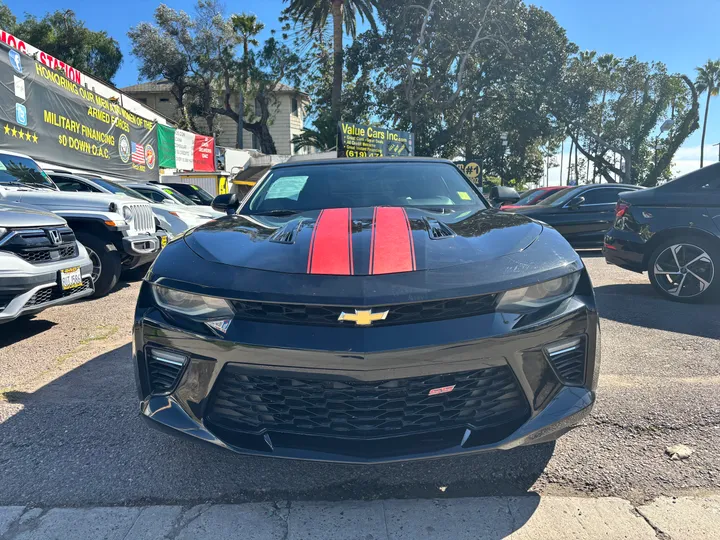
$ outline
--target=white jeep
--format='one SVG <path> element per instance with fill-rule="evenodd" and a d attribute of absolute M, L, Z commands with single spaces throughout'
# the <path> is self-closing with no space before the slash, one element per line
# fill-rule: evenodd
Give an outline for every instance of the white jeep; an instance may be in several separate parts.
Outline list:
<path fill-rule="evenodd" d="M 156 231 L 155 220 L 150 205 L 142 201 L 111 195 L 107 195 L 61 192 L 32 158 L 26 155 L 0 150 L 0 202 L 27 204 L 52 212 L 64 218 L 75 233 L 78 240 L 86 247 L 93 264 L 92 278 L 94 283 L 96 297 L 105 295 L 111 291 L 118 281 L 123 269 L 132 269 L 152 262 L 167 241 L 166 233 Z"/>

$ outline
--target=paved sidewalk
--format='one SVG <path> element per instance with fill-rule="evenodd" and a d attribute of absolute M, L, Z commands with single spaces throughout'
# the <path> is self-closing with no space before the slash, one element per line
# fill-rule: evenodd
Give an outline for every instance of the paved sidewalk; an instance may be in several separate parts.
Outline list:
<path fill-rule="evenodd" d="M 305 539 L 359 540 L 472 539 L 619 539 L 720 539 L 720 496 L 704 497 L 660 498 L 644 506 L 634 507 L 627 501 L 618 498 L 528 497 L 500 497 L 430 500 L 402 500 L 320 503 L 265 503 L 234 505 L 111 507 L 82 509 L 66 508 L 45 509 L 18 507 L 0 507 L 0 540 L 99 539 L 107 540 L 206 539 L 298 540 Z"/>

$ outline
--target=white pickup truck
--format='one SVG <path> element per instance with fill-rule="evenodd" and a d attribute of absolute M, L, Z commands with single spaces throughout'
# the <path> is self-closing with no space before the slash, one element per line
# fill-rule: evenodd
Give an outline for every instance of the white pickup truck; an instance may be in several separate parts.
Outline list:
<path fill-rule="evenodd" d="M 64 218 L 75 233 L 78 240 L 86 247 L 93 264 L 92 277 L 96 296 L 105 296 L 116 285 L 123 269 L 132 269 L 152 262 L 167 241 L 166 232 L 156 232 L 156 224 L 150 205 L 142 201 L 120 196 L 61 192 L 31 157 L 8 151 L 0 151 L 0 202 L 26 204 L 52 212 Z"/>

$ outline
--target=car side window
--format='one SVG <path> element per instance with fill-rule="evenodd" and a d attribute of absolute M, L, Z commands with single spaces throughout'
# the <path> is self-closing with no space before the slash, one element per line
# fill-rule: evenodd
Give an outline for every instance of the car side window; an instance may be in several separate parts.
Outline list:
<path fill-rule="evenodd" d="M 51 176 L 51 178 L 55 183 L 61 191 L 72 192 L 90 192 L 95 191 L 85 184 L 76 180 L 67 177 Z"/>
<path fill-rule="evenodd" d="M 622 190 L 615 188 L 599 188 L 586 191 L 585 193 L 581 194 L 585 199 L 582 206 L 601 204 L 614 204 L 617 202 L 619 195 L 622 191 L 627 191 L 627 189 Z"/>

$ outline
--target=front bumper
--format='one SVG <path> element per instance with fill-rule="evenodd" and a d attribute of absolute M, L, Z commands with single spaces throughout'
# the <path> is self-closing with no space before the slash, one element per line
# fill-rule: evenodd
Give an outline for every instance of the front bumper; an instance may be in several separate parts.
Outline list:
<path fill-rule="evenodd" d="M 84 247 L 78 243 L 78 257 L 50 263 L 32 264 L 11 253 L 0 251 L 0 324 L 11 321 L 22 315 L 34 314 L 54 305 L 66 304 L 93 294 L 92 275 L 92 263 Z M 59 274 L 62 270 L 79 266 L 84 286 L 62 292 L 59 282 Z"/>
<path fill-rule="evenodd" d="M 588 415 L 594 402 L 599 368 L 599 325 L 592 294 L 572 297 L 539 322 L 505 314 L 494 313 L 449 320 L 375 328 L 325 328 L 235 320 L 225 338 L 204 327 L 182 328 L 170 316 L 153 306 L 148 283 L 143 283 L 134 328 L 133 356 L 142 415 L 156 427 L 181 433 L 240 453 L 285 458 L 356 463 L 370 463 L 430 458 L 510 448 L 555 440 Z M 411 385 L 405 381 L 464 379 L 468 374 L 495 373 L 504 370 L 510 373 L 520 401 L 515 408 L 505 410 L 507 394 L 489 404 L 494 421 L 481 426 L 465 425 L 453 416 L 430 427 L 363 436 L 361 432 L 329 433 L 314 429 L 309 421 L 301 430 L 275 426 L 233 427 L 218 421 L 219 391 L 230 372 L 240 371 L 242 380 L 283 381 L 288 390 L 286 405 L 297 406 L 296 396 L 309 419 L 324 413 L 309 395 L 292 395 L 302 379 L 335 388 L 362 389 L 352 397 L 366 403 L 374 384 L 390 392 L 374 398 L 390 400 L 386 414 L 393 416 L 392 392 Z M 583 370 L 579 379 L 569 384 L 547 355 L 547 346 L 581 337 L 585 348 Z M 174 381 L 161 392 L 152 390 L 149 349 L 171 352 L 188 357 Z M 322 350 L 329 343 L 342 341 L 341 332 L 353 337 L 352 341 L 365 343 L 367 352 Z M 478 401 L 486 400 L 499 387 L 491 381 L 480 394 L 472 394 Z M 456 399 L 452 390 L 427 402 L 430 407 Z M 363 411 L 358 408 L 349 423 L 363 422 Z M 321 406 L 340 406 L 335 395 Z M 269 404 L 268 415 L 282 413 L 275 405 Z M 277 390 L 261 385 L 269 394 Z"/>
<path fill-rule="evenodd" d="M 151 235 L 143 235 L 127 237 L 122 237 L 122 250 L 124 254 L 123 264 L 126 269 L 132 269 L 153 261 L 168 242 L 170 237 L 166 231 L 158 231 Z"/>

